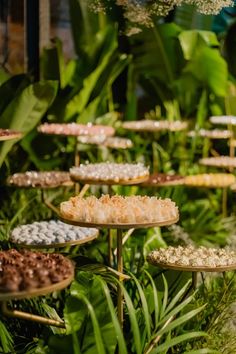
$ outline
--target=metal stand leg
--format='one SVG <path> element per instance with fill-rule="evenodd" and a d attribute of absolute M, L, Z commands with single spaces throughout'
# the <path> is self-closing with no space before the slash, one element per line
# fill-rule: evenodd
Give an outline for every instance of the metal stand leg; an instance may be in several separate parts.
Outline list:
<path fill-rule="evenodd" d="M 108 231 L 107 239 L 108 249 L 108 264 L 111 268 L 112 267 L 113 261 L 113 257 L 112 248 L 113 242 L 111 230 L 110 228 Z M 111 197 L 112 193 L 112 186 L 110 185 L 108 185 L 108 193 Z"/>
<path fill-rule="evenodd" d="M 118 229 L 117 230 L 117 268 L 118 272 L 123 273 L 123 266 L 122 247 L 122 230 Z M 117 303 L 118 315 L 118 319 L 121 326 L 122 328 L 123 324 L 123 293 L 121 288 L 119 286 L 118 289 L 118 298 Z M 120 280 L 122 280 L 121 278 Z"/>
<path fill-rule="evenodd" d="M 41 191 L 41 199 L 44 204 L 55 213 L 58 215 L 60 214 L 60 213 L 59 209 L 54 206 L 50 201 L 45 198 L 44 190 L 42 188 Z"/>
<path fill-rule="evenodd" d="M 192 283 L 191 287 L 194 289 L 192 290 L 196 290 L 197 286 L 197 284 L 198 272 L 192 272 Z"/>
<path fill-rule="evenodd" d="M 7 304 L 6 302 L 2 302 L 1 306 L 2 312 L 5 316 L 15 318 L 31 321 L 39 323 L 46 325 L 62 328 L 65 328 L 65 323 L 62 321 L 55 320 L 32 314 L 16 310 L 12 310 L 8 309 Z"/>

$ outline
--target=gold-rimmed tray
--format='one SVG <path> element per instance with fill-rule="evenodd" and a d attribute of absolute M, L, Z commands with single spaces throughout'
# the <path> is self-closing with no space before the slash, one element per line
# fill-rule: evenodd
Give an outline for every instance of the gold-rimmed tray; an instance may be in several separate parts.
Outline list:
<path fill-rule="evenodd" d="M 169 226 L 178 222 L 179 220 L 179 215 L 178 217 L 157 222 L 147 223 L 130 223 L 110 224 L 103 224 L 83 222 L 73 220 L 69 219 L 66 219 L 62 216 L 60 216 L 60 220 L 65 223 L 77 226 L 86 227 L 88 227 L 100 229 L 104 228 L 111 229 L 133 229 L 148 228 L 165 226 Z"/>
<path fill-rule="evenodd" d="M 184 183 L 184 177 L 180 176 L 179 176 L 175 179 L 158 182 L 158 175 L 163 176 L 163 175 L 168 176 L 167 174 L 160 174 L 156 173 L 158 174 L 153 174 L 148 177 L 149 178 L 140 185 L 143 187 L 159 187 L 178 186 L 182 186 Z M 170 178 L 174 176 L 172 175 L 170 175 Z"/>
<path fill-rule="evenodd" d="M 210 173 L 208 174 L 200 174 L 196 175 L 186 176 L 184 180 L 184 184 L 186 187 L 199 188 L 228 188 L 233 185 L 236 181 L 234 175 L 225 173 Z M 213 180 L 217 178 L 217 182 Z"/>
<path fill-rule="evenodd" d="M 212 116 L 210 117 L 210 121 L 212 124 L 227 125 L 236 125 L 236 116 L 230 115 L 222 115 L 220 116 Z"/>
<path fill-rule="evenodd" d="M 120 181 L 110 180 L 100 179 L 98 180 L 82 178 L 76 178 L 75 176 L 71 176 L 72 181 L 77 182 L 84 184 L 93 185 L 120 185 L 124 186 L 140 184 L 146 181 L 149 177 L 148 175 L 146 176 L 144 176 L 137 178 L 126 180 L 118 180 Z"/>
<path fill-rule="evenodd" d="M 157 120 L 140 120 L 138 121 L 133 121 L 125 122 L 122 124 L 122 128 L 132 131 L 137 132 L 159 132 L 163 131 L 176 132 L 182 131 L 187 129 L 188 125 L 188 123 L 183 121 L 179 121 Z"/>
<path fill-rule="evenodd" d="M 199 131 L 190 131 L 187 135 L 192 138 L 201 137 L 210 139 L 214 140 L 223 139 L 228 139 L 232 138 L 233 134 L 232 131 L 228 130 L 213 129 L 213 130 L 200 129 Z"/>
<path fill-rule="evenodd" d="M 206 266 L 190 266 L 178 265 L 171 263 L 164 263 L 156 261 L 152 261 L 149 259 L 148 258 L 148 263 L 152 264 L 153 266 L 157 266 L 162 268 L 165 269 L 169 269 L 178 271 L 193 272 L 223 272 L 236 270 L 236 264 L 225 266 L 210 267 Z"/>
<path fill-rule="evenodd" d="M 213 157 L 203 158 L 199 160 L 199 164 L 211 167 L 226 168 L 236 168 L 236 157 L 224 156 L 220 156 L 216 157 Z"/>
<path fill-rule="evenodd" d="M 15 242 L 10 240 L 10 242 L 16 246 L 21 248 L 34 249 L 48 249 L 61 248 L 69 246 L 73 246 L 85 244 L 97 238 L 99 234 L 99 230 L 97 230 L 97 231 L 94 235 L 83 238 L 85 239 L 78 240 L 74 240 L 62 243 L 43 244 L 31 244 L 21 243 Z"/>
<path fill-rule="evenodd" d="M 45 287 L 32 289 L 27 291 L 24 291 L 0 293 L 0 301 L 16 300 L 21 299 L 26 299 L 39 296 L 43 296 L 51 293 L 57 291 L 59 291 L 69 286 L 72 281 L 73 281 L 74 277 L 74 272 L 71 272 L 71 275 L 62 281 Z"/>
<path fill-rule="evenodd" d="M 92 135 L 112 136 L 115 134 L 115 130 L 113 127 L 104 125 L 89 124 L 65 123 L 62 124 L 58 123 L 45 123 L 41 125 L 40 124 L 37 129 L 39 133 L 48 135 L 57 136 L 65 136 L 70 137 L 68 136 L 74 137 Z"/>

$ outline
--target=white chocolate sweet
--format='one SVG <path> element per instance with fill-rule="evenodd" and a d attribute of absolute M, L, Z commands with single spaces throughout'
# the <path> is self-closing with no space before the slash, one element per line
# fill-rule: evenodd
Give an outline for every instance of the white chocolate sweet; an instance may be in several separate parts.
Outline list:
<path fill-rule="evenodd" d="M 194 186 L 201 187 L 199 186 L 206 187 L 226 188 L 234 184 L 235 182 L 235 177 L 233 174 L 219 173 L 211 173 L 209 174 L 201 174 L 189 176 L 186 176 L 184 180 L 184 184 L 190 186 Z"/>
<path fill-rule="evenodd" d="M 211 130 L 201 129 L 198 131 L 190 131 L 188 134 L 189 137 L 197 137 L 197 136 L 201 137 L 205 137 L 211 139 L 228 139 L 232 137 L 233 136 L 232 132 L 228 130 L 215 129 Z"/>
<path fill-rule="evenodd" d="M 183 247 L 182 246 L 174 247 L 170 246 L 167 248 L 161 248 L 150 253 L 147 258 L 148 262 L 154 265 L 162 264 L 177 265 L 175 266 L 205 267 L 214 268 L 226 266 L 235 265 L 236 270 L 236 253 L 233 251 L 228 251 L 224 249 L 207 248 L 202 246 L 197 248 L 191 245 Z"/>
<path fill-rule="evenodd" d="M 171 131 L 181 131 L 187 129 L 188 124 L 187 123 L 187 122 L 182 121 L 178 121 L 158 120 L 160 121 L 152 120 L 138 120 L 140 121 L 136 121 L 124 122 L 122 126 L 124 129 L 136 131 L 154 131 L 152 132 L 164 130 Z"/>
<path fill-rule="evenodd" d="M 64 223 L 58 220 L 52 220 L 46 221 L 35 222 L 31 224 L 21 225 L 13 229 L 10 236 L 10 240 L 15 243 L 29 245 L 44 245 L 46 246 L 56 244 L 62 244 L 67 242 L 80 241 L 87 239 L 85 238 L 95 237 L 98 233 L 97 229 L 91 228 L 84 228 L 67 224 Z"/>
<path fill-rule="evenodd" d="M 149 169 L 141 163 L 134 164 L 124 163 L 114 163 L 107 162 L 103 163 L 99 163 L 83 165 L 82 163 L 79 167 L 74 167 L 70 169 L 70 174 L 72 179 L 80 181 L 86 180 L 93 181 L 98 181 L 111 182 L 118 183 L 122 181 L 130 181 L 149 176 Z"/>
<path fill-rule="evenodd" d="M 223 115 L 221 116 L 211 116 L 210 118 L 210 122 L 214 124 L 231 125 L 236 125 L 236 116 L 228 115 Z"/>
<path fill-rule="evenodd" d="M 139 223 L 143 224 L 148 223 L 156 223 L 167 222 L 171 220 L 177 221 L 179 213 L 175 203 L 169 199 L 159 199 L 155 197 L 139 196 L 131 196 L 129 197 L 104 195 L 99 198 L 92 196 L 85 198 L 77 197 L 73 197 L 68 201 L 61 203 L 60 207 L 60 211 L 63 218 L 80 222 L 100 224 L 132 224 Z"/>
<path fill-rule="evenodd" d="M 226 168 L 230 168 L 231 167 L 236 168 L 236 157 L 224 156 L 220 156 L 216 157 L 212 157 L 200 159 L 199 163 L 203 165 L 210 166 Z"/>

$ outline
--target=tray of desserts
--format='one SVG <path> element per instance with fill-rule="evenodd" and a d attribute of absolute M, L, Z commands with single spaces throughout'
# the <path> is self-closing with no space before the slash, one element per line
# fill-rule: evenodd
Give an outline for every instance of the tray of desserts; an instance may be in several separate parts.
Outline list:
<path fill-rule="evenodd" d="M 106 163 L 82 164 L 78 167 L 74 167 L 70 169 L 70 176 L 73 181 L 78 181 L 87 184 L 112 185 L 118 184 L 119 185 L 129 185 L 142 183 L 144 181 L 149 177 L 149 168 L 145 166 L 141 163 L 134 164 L 124 163 L 116 163 L 104 162 Z"/>
<path fill-rule="evenodd" d="M 161 173 L 153 173 L 155 174 L 151 174 L 147 180 L 141 184 L 141 186 L 146 187 L 153 187 L 172 186 L 176 186 L 183 185 L 184 183 L 184 177 L 183 177 L 179 175 L 173 175 Z"/>
<path fill-rule="evenodd" d="M 186 130 L 188 126 L 188 123 L 183 121 L 178 121 L 158 120 L 160 121 L 154 120 L 141 120 L 137 121 L 133 121 L 125 122 L 122 125 L 123 128 L 127 130 L 145 132 L 145 131 L 150 132 L 167 131 L 175 132 L 179 131 Z"/>
<path fill-rule="evenodd" d="M 15 139 L 21 138 L 24 135 L 21 132 L 9 129 L 4 129 L 0 128 L 0 141 L 5 141 Z"/>
<path fill-rule="evenodd" d="M 170 225 L 176 223 L 179 219 L 179 212 L 175 203 L 169 199 L 160 199 L 156 197 L 138 196 L 133 196 L 125 197 L 116 195 L 114 196 L 104 195 L 99 198 L 92 196 L 86 198 L 76 197 L 72 197 L 67 201 L 61 203 L 60 208 L 61 221 L 74 225 L 89 227 L 118 229 L 143 228 Z"/>
<path fill-rule="evenodd" d="M 236 168 L 236 157 L 224 156 L 216 156 L 218 157 L 213 157 L 203 158 L 199 160 L 199 163 L 203 165 L 208 166 L 224 168 Z"/>
<path fill-rule="evenodd" d="M 229 130 L 213 129 L 211 130 L 201 129 L 197 131 L 190 131 L 187 135 L 190 137 L 203 137 L 215 140 L 218 139 L 230 139 L 233 135 L 233 133 Z"/>
<path fill-rule="evenodd" d="M 226 188 L 232 186 L 236 181 L 235 177 L 233 174 L 221 173 L 211 173 L 207 174 L 202 174 L 186 176 L 184 179 L 184 184 L 187 186 L 196 187 L 217 188 Z"/>
<path fill-rule="evenodd" d="M 71 180 L 69 172 L 61 171 L 28 171 L 24 173 L 16 173 L 11 176 L 9 176 L 7 180 L 7 184 L 11 186 L 25 188 L 38 188 L 45 189 L 56 188 L 62 186 L 66 187 L 73 186 L 74 182 Z"/>
<path fill-rule="evenodd" d="M 221 116 L 212 116 L 210 117 L 210 121 L 212 124 L 227 125 L 236 125 L 236 116 L 230 115 L 223 115 Z"/>
<path fill-rule="evenodd" d="M 38 127 L 38 132 L 45 134 L 53 135 L 72 136 L 81 136 L 79 135 L 85 136 L 87 135 L 92 136 L 96 135 L 107 136 L 112 136 L 116 133 L 115 132 L 114 128 L 110 126 L 100 125 L 94 125 L 90 123 L 86 125 L 85 124 L 69 123 L 62 123 L 64 124 L 56 123 L 44 123 Z"/>
<path fill-rule="evenodd" d="M 191 245 L 183 247 L 183 246 L 174 247 L 170 246 L 166 248 L 161 248 L 157 250 L 152 251 L 147 257 L 147 261 L 154 266 L 158 266 L 165 269 L 171 269 L 181 271 L 186 271 L 195 272 L 199 271 L 208 272 L 220 272 L 231 271 L 236 269 L 236 252 L 218 248 L 207 248 L 202 246 L 197 248 Z"/>
<path fill-rule="evenodd" d="M 48 254 L 26 250 L 18 251 L 14 249 L 6 251 L 0 251 L 0 259 L 1 267 L 0 271 L 1 275 L 0 280 L 0 301 L 4 301 L 16 299 L 23 299 L 38 296 L 45 295 L 55 291 L 61 290 L 67 287 L 72 281 L 74 277 L 74 265 L 69 259 L 59 254 Z"/>
<path fill-rule="evenodd" d="M 98 229 L 90 228 L 84 228 L 76 226 L 70 225 L 64 223 L 59 220 L 52 220 L 48 221 L 43 221 L 35 222 L 31 224 L 21 225 L 15 228 L 11 232 L 10 237 L 10 241 L 22 247 L 29 248 L 57 248 L 75 245 L 80 245 L 91 241 L 97 238 L 99 233 Z"/>
<path fill-rule="evenodd" d="M 117 149 L 125 149 L 132 148 L 133 144 L 131 140 L 129 139 L 115 136 L 113 137 L 108 137 L 100 135 L 97 136 L 79 136 L 78 138 L 78 142 L 84 144 L 96 145 L 103 146 L 108 148 Z"/>

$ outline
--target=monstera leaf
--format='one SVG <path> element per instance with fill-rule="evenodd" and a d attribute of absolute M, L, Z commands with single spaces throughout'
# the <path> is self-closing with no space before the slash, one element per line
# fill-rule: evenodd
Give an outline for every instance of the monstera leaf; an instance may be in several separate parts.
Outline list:
<path fill-rule="evenodd" d="M 20 92 L 14 100 L 10 102 L 5 109 L 0 117 L 0 128 L 11 129 L 17 130 L 21 132 L 25 135 L 35 127 L 41 119 L 46 112 L 56 96 L 58 83 L 54 81 L 46 81 L 42 82 L 39 82 L 32 84 L 25 88 Z M 2 164 L 6 156 L 13 146 L 19 139 L 15 139 L 15 140 L 2 143 L 0 150 L 0 167 Z"/>

